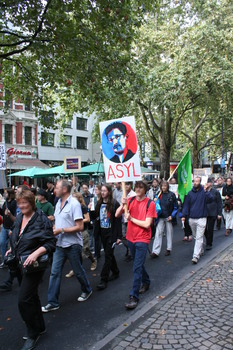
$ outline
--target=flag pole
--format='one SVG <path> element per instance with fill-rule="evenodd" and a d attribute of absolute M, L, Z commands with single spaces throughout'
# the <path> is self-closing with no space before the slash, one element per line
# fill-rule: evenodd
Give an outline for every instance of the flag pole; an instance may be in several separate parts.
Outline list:
<path fill-rule="evenodd" d="M 170 176 L 167 181 L 168 182 L 169 182 L 177 170 L 180 164 L 190 150 L 190 147 L 186 152 L 185 154 L 180 161 Z M 161 190 L 158 195 L 158 199 L 159 198 L 161 194 Z"/>

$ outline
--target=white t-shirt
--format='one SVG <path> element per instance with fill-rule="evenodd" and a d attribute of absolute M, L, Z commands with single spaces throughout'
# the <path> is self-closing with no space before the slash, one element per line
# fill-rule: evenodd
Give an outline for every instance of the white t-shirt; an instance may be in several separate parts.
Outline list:
<path fill-rule="evenodd" d="M 55 228 L 63 228 L 63 229 L 75 226 L 76 225 L 75 220 L 83 219 L 82 211 L 80 203 L 74 198 L 70 195 L 66 201 L 62 209 L 61 208 L 61 199 L 57 202 L 54 215 L 55 217 Z M 83 246 L 83 241 L 81 232 L 77 232 L 75 233 L 66 233 L 62 234 L 62 233 L 57 236 L 57 246 L 64 248 L 68 247 L 72 245 L 77 244 Z"/>

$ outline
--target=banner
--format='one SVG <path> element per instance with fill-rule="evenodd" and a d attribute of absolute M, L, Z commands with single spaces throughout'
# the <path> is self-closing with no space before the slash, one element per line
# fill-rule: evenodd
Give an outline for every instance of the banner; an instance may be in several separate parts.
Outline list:
<path fill-rule="evenodd" d="M 106 183 L 119 182 L 136 181 L 141 180 L 141 174 L 140 161 L 136 133 L 136 129 L 134 117 L 127 117 L 119 119 L 111 120 L 100 122 L 100 126 L 101 142 L 103 154 Z"/>
<path fill-rule="evenodd" d="M 0 144 L 0 170 L 6 170 L 6 155 L 5 148 L 5 144 L 1 143 Z"/>
<path fill-rule="evenodd" d="M 178 177 L 178 187 L 177 191 L 182 202 L 184 201 L 184 198 L 192 188 L 192 181 L 191 162 L 191 156 L 190 149 L 189 149 L 184 156 L 179 164 L 177 169 Z"/>

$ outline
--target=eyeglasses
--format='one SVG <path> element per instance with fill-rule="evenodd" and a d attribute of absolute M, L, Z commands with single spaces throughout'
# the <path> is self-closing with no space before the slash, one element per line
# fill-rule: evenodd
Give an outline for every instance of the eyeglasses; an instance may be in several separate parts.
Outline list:
<path fill-rule="evenodd" d="M 123 135 L 124 137 L 124 134 L 117 134 L 113 136 L 108 138 L 109 143 L 110 142 L 113 142 L 114 140 L 118 141 Z"/>

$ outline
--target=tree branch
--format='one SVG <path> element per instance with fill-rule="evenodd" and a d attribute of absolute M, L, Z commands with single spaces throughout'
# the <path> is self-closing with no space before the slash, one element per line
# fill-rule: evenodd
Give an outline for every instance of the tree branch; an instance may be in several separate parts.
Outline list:
<path fill-rule="evenodd" d="M 204 122 L 206 121 L 207 117 L 210 113 L 208 113 L 208 107 L 206 107 L 205 113 L 204 115 L 199 122 L 195 127 L 193 133 L 195 134 Z"/>
<path fill-rule="evenodd" d="M 186 137 L 187 137 L 192 144 L 194 144 L 193 140 L 192 139 L 187 132 L 185 132 L 181 130 L 180 132 Z"/>
<path fill-rule="evenodd" d="M 216 138 L 222 134 L 222 131 L 220 131 L 220 132 L 213 136 L 207 139 L 204 143 L 203 145 L 202 143 L 202 145 L 199 149 L 200 152 L 202 150 L 208 146 L 209 146 L 208 143 L 212 140 Z"/>
<path fill-rule="evenodd" d="M 149 108 L 145 105 L 139 100 L 137 100 L 137 104 L 139 105 L 140 109 L 142 108 L 148 112 L 150 119 L 152 123 L 152 126 L 159 132 L 163 131 L 162 130 L 160 126 L 156 123 L 151 112 L 150 108 Z"/>
<path fill-rule="evenodd" d="M 0 54 L 0 58 L 5 59 L 16 54 L 21 53 L 22 53 L 28 49 L 33 43 L 38 35 L 42 30 L 43 23 L 45 19 L 46 15 L 47 12 L 52 1 L 53 0 L 48 0 L 48 1 L 41 16 L 41 19 L 37 28 L 31 38 L 22 42 L 29 42 L 27 45 L 21 48 L 2 54 Z"/>
<path fill-rule="evenodd" d="M 146 114 L 145 115 L 145 111 L 143 107 L 142 108 L 143 104 L 139 104 L 139 108 L 142 115 L 143 119 L 145 123 L 146 129 L 148 131 L 148 135 L 152 142 L 155 143 L 158 148 L 159 148 L 160 145 L 158 139 L 157 141 L 156 137 L 151 128 L 149 125 Z"/>
<path fill-rule="evenodd" d="M 175 141 L 176 135 L 179 125 L 180 122 L 186 112 L 194 107 L 196 105 L 194 105 L 189 102 L 185 107 L 180 115 L 177 120 L 174 131 L 172 139 L 172 144 L 175 144 Z"/>

